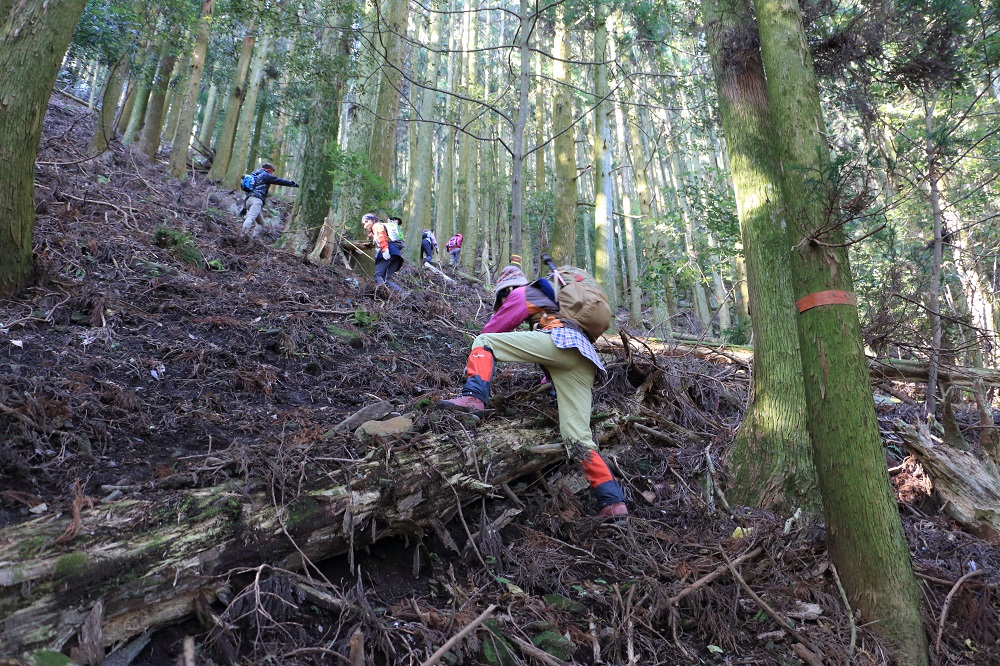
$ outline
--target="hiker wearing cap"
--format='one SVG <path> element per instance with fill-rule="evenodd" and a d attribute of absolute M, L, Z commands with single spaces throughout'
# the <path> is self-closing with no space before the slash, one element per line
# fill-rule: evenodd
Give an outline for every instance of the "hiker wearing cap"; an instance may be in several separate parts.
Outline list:
<path fill-rule="evenodd" d="M 399 217 L 390 217 L 387 222 L 381 222 L 374 212 L 363 215 L 362 221 L 365 231 L 375 244 L 375 279 L 377 287 L 383 285 L 390 288 L 400 295 L 404 290 L 392 280 L 393 275 L 402 267 L 404 260 L 402 256 L 401 221 Z"/>
<path fill-rule="evenodd" d="M 248 193 L 244 203 L 245 218 L 242 227 L 242 233 L 256 239 L 262 226 L 261 210 L 268 195 L 270 185 L 277 185 L 296 188 L 300 186 L 294 181 L 286 180 L 273 175 L 275 170 L 273 165 L 265 162 L 260 168 L 244 177 L 241 187 Z"/>
<path fill-rule="evenodd" d="M 560 317 L 555 293 L 549 280 L 541 279 L 530 284 L 519 267 L 512 265 L 504 268 L 498 276 L 495 288 L 494 314 L 473 342 L 466 368 L 467 379 L 459 397 L 437 402 L 439 407 L 482 415 L 489 396 L 495 361 L 534 363 L 541 365 L 551 379 L 557 394 L 560 434 L 565 442 L 579 445 L 578 454 L 593 494 L 601 507 L 600 517 L 619 518 L 629 515 L 622 489 L 598 451 L 590 427 L 593 385 L 596 372 L 605 370 L 591 341 L 574 321 Z M 527 322 L 532 330 L 515 331 L 518 325 Z"/>

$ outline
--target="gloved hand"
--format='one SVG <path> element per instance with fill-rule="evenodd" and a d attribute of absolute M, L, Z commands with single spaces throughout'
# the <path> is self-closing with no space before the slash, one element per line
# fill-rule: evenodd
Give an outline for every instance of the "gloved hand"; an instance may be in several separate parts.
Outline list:
<path fill-rule="evenodd" d="M 387 261 L 390 260 L 390 253 L 388 249 L 384 249 L 386 250 L 382 250 L 380 254 L 383 259 Z"/>
<path fill-rule="evenodd" d="M 293 181 L 292 182 L 291 187 L 297 188 L 301 186 L 297 183 L 298 182 Z"/>

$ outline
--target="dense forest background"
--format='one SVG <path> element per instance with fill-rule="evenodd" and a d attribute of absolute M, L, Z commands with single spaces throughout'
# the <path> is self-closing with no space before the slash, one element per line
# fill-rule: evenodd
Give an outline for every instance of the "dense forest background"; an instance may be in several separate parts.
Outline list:
<path fill-rule="evenodd" d="M 159 219 L 146 232 L 159 248 L 186 246 L 193 222 L 237 228 L 240 178 L 266 161 L 302 188 L 266 206 L 269 248 L 320 272 L 371 272 L 371 260 L 359 219 L 368 210 L 403 218 L 408 262 L 416 266 L 422 230 L 433 230 L 441 246 L 455 232 L 464 236 L 460 267 L 446 270 L 445 291 L 488 293 L 499 270 L 513 262 L 538 275 L 543 253 L 594 274 L 619 317 L 601 353 L 648 352 L 654 368 L 625 374 L 641 402 L 668 371 L 657 366 L 656 354 L 689 353 L 753 367 L 738 424 L 707 438 L 726 442 L 724 503 L 766 512 L 780 522 L 794 514 L 821 522 L 841 593 L 902 664 L 941 659 L 941 631 L 929 645 L 922 589 L 913 570 L 914 534 L 901 519 L 886 463 L 886 444 L 906 443 L 933 477 L 955 522 L 993 544 L 1000 525 L 1000 436 L 996 425 L 998 244 L 997 156 L 1000 125 L 1000 7 L 994 2 L 883 0 L 865 3 L 780 0 L 676 2 L 476 2 L 472 0 L 284 1 L 0 0 L 0 155 L 8 172 L 0 186 L 0 291 L 13 309 L 33 298 L 54 264 L 47 244 L 52 203 L 99 201 L 135 224 L 133 205 L 153 206 Z M 38 156 L 47 107 L 52 95 L 88 109 L 40 148 L 72 147 L 47 161 Z M 873 385 L 890 408 L 908 407 L 903 439 L 887 440 L 871 398 Z M 131 195 L 112 175 L 126 155 L 153 196 Z M 85 193 L 48 178 L 50 168 L 86 170 L 95 189 Z M 339 292 L 330 312 L 364 328 L 369 314 Z M 198 270 L 246 269 L 245 262 L 197 255 Z M 24 407 L 9 399 L 1 414 L 25 427 Z M 708 498 L 715 497 L 712 456 L 707 454 Z M 677 416 L 645 416 L 660 429 Z"/>

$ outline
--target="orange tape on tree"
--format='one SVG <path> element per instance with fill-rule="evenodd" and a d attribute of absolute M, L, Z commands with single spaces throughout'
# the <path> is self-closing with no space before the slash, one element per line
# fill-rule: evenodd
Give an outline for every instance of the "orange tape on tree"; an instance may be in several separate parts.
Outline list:
<path fill-rule="evenodd" d="M 847 305 L 856 306 L 857 302 L 856 295 L 852 292 L 840 290 L 827 290 L 810 294 L 799 299 L 796 303 L 799 314 L 814 307 L 830 305 Z"/>

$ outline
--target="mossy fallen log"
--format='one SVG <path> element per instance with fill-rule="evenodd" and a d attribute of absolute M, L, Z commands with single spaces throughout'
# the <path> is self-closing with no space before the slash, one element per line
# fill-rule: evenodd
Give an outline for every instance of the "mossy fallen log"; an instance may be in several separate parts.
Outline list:
<path fill-rule="evenodd" d="M 106 646 L 193 614 L 196 600 L 215 600 L 233 571 L 265 564 L 299 570 L 307 557 L 314 562 L 338 555 L 385 537 L 416 534 L 455 515 L 459 505 L 493 492 L 496 487 L 561 460 L 562 447 L 533 447 L 557 438 L 554 430 L 505 427 L 500 421 L 479 428 L 470 440 L 464 431 L 375 446 L 358 463 L 317 463 L 309 478 L 320 479 L 297 489 L 276 489 L 258 481 L 255 489 L 239 483 L 99 504 L 82 512 L 77 534 L 70 539 L 60 538 L 74 527 L 71 516 L 48 516 L 0 529 L 0 655 L 15 655 L 39 647 L 69 652 L 81 627 L 99 600 L 103 605 L 99 641 Z"/>

